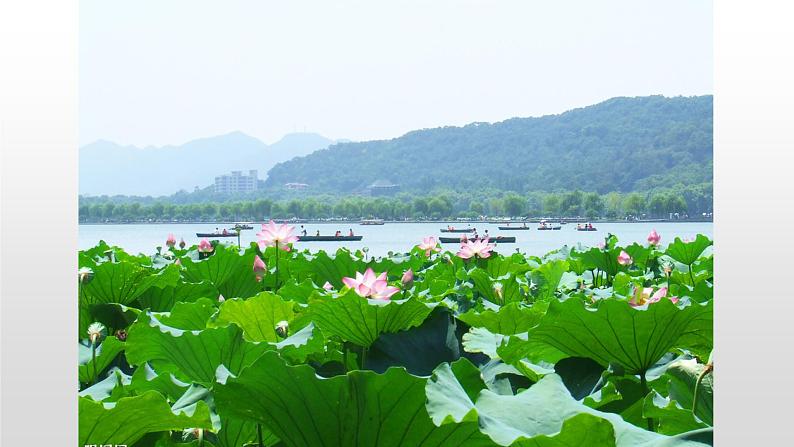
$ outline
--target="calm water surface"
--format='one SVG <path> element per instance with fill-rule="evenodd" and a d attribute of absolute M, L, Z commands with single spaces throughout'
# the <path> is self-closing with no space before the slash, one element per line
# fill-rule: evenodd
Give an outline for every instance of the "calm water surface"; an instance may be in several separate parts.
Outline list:
<path fill-rule="evenodd" d="M 638 242 L 645 243 L 648 233 L 654 228 L 662 237 L 662 245 L 671 242 L 675 237 L 692 238 L 700 233 L 712 238 L 713 223 L 694 222 L 690 223 L 599 223 L 594 225 L 599 229 L 594 232 L 580 232 L 575 230 L 576 224 L 563 225 L 560 231 L 536 231 L 537 224 L 528 224 L 531 229 L 526 231 L 499 231 L 496 224 L 472 224 L 481 235 L 486 228 L 490 235 L 516 236 L 516 243 L 500 245 L 497 250 L 503 253 L 513 252 L 516 248 L 531 255 L 541 255 L 565 245 L 574 246 L 578 243 L 591 246 L 603 241 L 607 233 L 615 234 L 623 245 Z M 349 223 L 331 223 L 327 224 L 304 224 L 309 235 L 314 235 L 318 229 L 322 235 L 333 235 L 338 229 L 345 234 L 352 228 L 354 234 L 364 236 L 361 242 L 299 242 L 295 244 L 297 249 L 334 251 L 343 246 L 353 250 L 367 247 L 371 256 L 385 256 L 389 251 L 398 252 L 407 251 L 427 236 L 441 236 L 440 229 L 447 226 L 443 223 L 387 223 L 381 226 L 365 226 Z M 79 225 L 79 249 L 91 248 L 102 239 L 109 244 L 118 246 L 131 253 L 153 254 L 157 245 L 163 245 L 169 233 L 173 233 L 177 239 L 183 238 L 189 246 L 198 243 L 197 232 L 212 232 L 217 228 L 229 228 L 230 224 L 211 223 L 205 224 L 187 224 Z M 260 225 L 254 225 L 255 230 L 243 230 L 240 241 L 244 247 L 255 241 Z M 445 249 L 456 251 L 458 244 L 442 244 Z M 226 244 L 237 244 L 237 238 L 220 239 Z M 296 225 L 296 235 L 300 230 L 300 225 Z M 445 236 L 460 236 L 451 233 Z M 458 228 L 467 224 L 456 224 Z"/>

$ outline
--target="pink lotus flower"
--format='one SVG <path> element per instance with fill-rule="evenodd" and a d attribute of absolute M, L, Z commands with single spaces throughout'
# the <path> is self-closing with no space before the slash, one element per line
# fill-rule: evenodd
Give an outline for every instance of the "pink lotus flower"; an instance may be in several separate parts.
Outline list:
<path fill-rule="evenodd" d="M 198 248 L 199 252 L 207 253 L 211 252 L 215 249 L 214 248 L 210 242 L 205 238 L 200 241 Z"/>
<path fill-rule="evenodd" d="M 621 265 L 627 266 L 632 264 L 634 262 L 633 261 L 629 254 L 622 250 L 618 256 L 617 258 L 617 262 Z"/>
<path fill-rule="evenodd" d="M 603 242 L 599 242 L 597 245 L 598 248 L 603 250 L 605 247 L 605 243 Z"/>
<path fill-rule="evenodd" d="M 388 286 L 387 278 L 387 274 L 384 272 L 377 276 L 371 268 L 367 268 L 364 274 L 357 272 L 355 278 L 345 277 L 342 280 L 346 286 L 356 291 L 357 294 L 362 297 L 374 299 L 389 300 L 391 296 L 399 291 L 398 287 Z"/>
<path fill-rule="evenodd" d="M 272 220 L 267 224 L 262 224 L 262 231 L 256 234 L 259 238 L 258 243 L 261 250 L 265 250 L 266 247 L 271 246 L 275 246 L 286 251 L 290 251 L 290 244 L 294 242 L 298 241 L 298 237 L 293 235 L 294 227 L 284 224 L 278 225 Z"/>
<path fill-rule="evenodd" d="M 660 243 L 661 237 L 656 231 L 654 228 L 649 234 L 647 237 L 647 241 L 652 245 L 657 245 Z"/>
<path fill-rule="evenodd" d="M 176 244 L 176 240 L 174 235 L 173 234 L 169 234 L 166 241 L 166 246 L 170 247 L 174 247 Z"/>
<path fill-rule="evenodd" d="M 473 257 L 488 258 L 491 254 L 491 252 L 495 246 L 488 244 L 490 238 L 474 241 L 469 241 L 461 244 L 461 249 L 456 255 L 463 259 L 469 259 Z"/>
<path fill-rule="evenodd" d="M 414 275 L 412 269 L 409 268 L 409 269 L 405 271 L 401 278 L 402 283 L 405 288 L 409 288 L 413 285 Z"/>
<path fill-rule="evenodd" d="M 424 250 L 426 256 L 430 256 L 431 252 L 438 252 L 441 250 L 438 246 L 438 242 L 435 237 L 431 236 L 423 237 L 423 242 L 417 246 L 420 250 Z"/>
<path fill-rule="evenodd" d="M 180 238 L 179 247 L 183 250 L 186 245 L 186 244 L 183 238 Z"/>
<path fill-rule="evenodd" d="M 641 288 L 637 287 L 632 298 L 629 302 L 630 306 L 637 307 L 647 304 L 650 304 L 658 302 L 667 295 L 668 289 L 666 286 L 659 289 L 651 295 L 653 288 Z M 678 302 L 678 297 L 670 297 L 669 299 L 674 303 Z"/>
<path fill-rule="evenodd" d="M 178 257 L 174 262 L 175 265 L 181 266 L 182 264 L 180 259 Z"/>
<path fill-rule="evenodd" d="M 333 290 L 333 286 L 330 282 L 326 281 L 323 286 L 323 289 L 328 290 Z"/>
<path fill-rule="evenodd" d="M 263 260 L 257 255 L 254 260 L 253 268 L 254 274 L 255 272 L 257 282 L 261 281 L 266 271 L 266 266 Z"/>

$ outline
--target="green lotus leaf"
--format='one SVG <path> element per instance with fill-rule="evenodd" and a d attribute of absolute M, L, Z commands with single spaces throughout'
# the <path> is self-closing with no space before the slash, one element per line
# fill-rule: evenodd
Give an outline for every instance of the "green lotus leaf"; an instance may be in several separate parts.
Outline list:
<path fill-rule="evenodd" d="M 701 422 L 695 418 L 691 410 L 683 408 L 680 404 L 675 401 L 665 397 L 654 391 L 644 399 L 643 410 L 644 417 L 654 420 L 655 431 L 665 434 L 674 435 L 708 427 L 705 423 Z"/>
<path fill-rule="evenodd" d="M 163 396 L 153 390 L 138 396 L 123 398 L 114 403 L 95 402 L 87 397 L 79 397 L 79 445 L 96 444 L 121 444 L 132 445 L 148 433 L 191 428 L 203 428 L 208 429 L 212 428 L 208 407 L 203 403 L 197 406 L 192 414 L 181 413 L 177 414 L 173 412 Z"/>
<path fill-rule="evenodd" d="M 405 367 L 408 372 L 417 375 L 429 375 L 441 362 L 457 360 L 461 355 L 461 345 L 459 341 L 461 329 L 448 309 L 437 307 L 432 312 L 419 326 L 394 333 L 384 333 L 371 345 L 367 354 L 365 368 L 381 373 L 392 367 L 398 366 Z"/>
<path fill-rule="evenodd" d="M 224 326 L 233 323 L 241 328 L 247 340 L 255 342 L 276 342 L 282 339 L 276 332 L 275 325 L 281 321 L 293 322 L 295 315 L 293 302 L 285 301 L 279 296 L 269 292 L 262 292 L 245 300 L 237 298 L 225 301 L 221 306 L 213 324 L 217 326 Z"/>
<path fill-rule="evenodd" d="M 693 303 L 681 309 L 666 298 L 645 308 L 632 308 L 625 300 L 610 299 L 599 301 L 597 309 L 588 309 L 580 299 L 572 298 L 562 302 L 552 301 L 546 314 L 536 328 L 530 330 L 527 344 L 530 352 L 537 343 L 549 345 L 570 356 L 591 358 L 606 367 L 612 364 L 619 364 L 630 374 L 641 374 L 656 363 L 665 353 L 674 348 L 681 348 L 699 352 L 710 352 L 712 344 L 712 306 L 710 302 L 704 305 Z"/>
<path fill-rule="evenodd" d="M 383 333 L 395 332 L 413 327 L 422 323 L 432 310 L 432 307 L 414 298 L 390 301 L 366 299 L 359 296 L 352 290 L 337 298 L 324 297 L 311 302 L 309 306 L 309 315 L 315 323 L 324 333 L 336 335 L 345 340 L 367 348 Z"/>
<path fill-rule="evenodd" d="M 682 359 L 672 363 L 666 370 L 666 376 L 669 380 L 668 387 L 670 397 L 674 399 L 683 407 L 692 410 L 695 388 L 698 378 L 707 367 L 693 359 L 688 360 Z M 705 373 L 699 385 L 697 400 L 698 404 L 695 409 L 695 415 L 702 421 L 709 425 L 713 425 L 713 373 Z"/>
<path fill-rule="evenodd" d="M 474 310 L 470 310 L 457 316 L 458 319 L 473 327 L 482 327 L 493 333 L 507 335 L 511 335 L 519 333 L 526 332 L 531 328 L 538 324 L 541 318 L 545 313 L 548 306 L 547 302 L 537 302 L 530 307 L 524 306 L 518 303 L 510 303 L 503 306 L 497 311 L 489 310 L 478 312 Z"/>
<path fill-rule="evenodd" d="M 126 358 L 132 365 L 141 365 L 145 362 L 150 362 L 162 372 L 173 372 L 177 377 L 208 386 L 215 381 L 218 368 L 222 366 L 235 375 L 249 365 L 265 351 L 273 348 L 266 344 L 256 344 L 244 340 L 242 330 L 233 324 L 222 328 L 212 328 L 199 331 L 186 331 L 166 326 L 148 313 L 140 314 L 138 321 L 130 327 L 126 344 Z"/>
<path fill-rule="evenodd" d="M 148 391 L 157 391 L 162 395 L 170 402 L 176 402 L 184 393 L 190 385 L 180 380 L 170 373 L 165 373 L 159 374 L 147 363 L 137 368 L 131 378 L 128 388 L 136 394 L 141 394 Z"/>
<path fill-rule="evenodd" d="M 683 242 L 680 238 L 676 237 L 673 243 L 669 244 L 665 254 L 679 262 L 688 265 L 692 265 L 708 247 L 714 243 L 704 235 L 699 234 L 694 241 L 688 242 Z"/>
<path fill-rule="evenodd" d="M 202 298 L 194 302 L 189 302 L 185 303 L 181 302 L 175 303 L 170 312 L 161 314 L 154 314 L 158 321 L 167 326 L 174 328 L 185 330 L 201 330 L 206 328 L 208 322 L 217 309 L 214 301 L 207 298 Z"/>
<path fill-rule="evenodd" d="M 206 281 L 196 283 L 180 281 L 176 285 L 163 287 L 153 286 L 146 290 L 138 299 L 141 304 L 141 308 L 147 308 L 152 311 L 159 312 L 169 312 L 177 302 L 193 302 L 201 298 L 217 299 L 219 292 L 212 284 Z"/>
<path fill-rule="evenodd" d="M 189 258 L 183 260 L 183 275 L 188 281 L 196 283 L 207 281 L 213 285 L 225 298 L 246 297 L 251 296 L 262 290 L 262 285 L 257 281 L 253 269 L 254 258 L 256 254 L 254 249 L 250 249 L 241 254 L 237 248 L 218 245 L 212 255 L 205 259 L 196 261 Z"/>
<path fill-rule="evenodd" d="M 563 260 L 555 260 L 543 264 L 539 267 L 531 272 L 531 278 L 533 283 L 536 287 L 536 297 L 544 299 L 553 297 L 565 272 L 570 268 L 568 262 Z"/>
<path fill-rule="evenodd" d="M 355 277 L 355 272 L 363 272 L 366 268 L 364 262 L 357 261 L 353 260 L 350 254 L 347 250 L 339 249 L 333 257 L 322 251 L 307 256 L 307 262 L 299 262 L 294 265 L 292 269 L 292 273 L 297 280 L 301 281 L 307 278 L 313 280 L 315 284 L 323 285 L 326 281 L 333 285 L 335 289 L 339 290 L 345 285 L 341 282 L 343 277 Z"/>
<path fill-rule="evenodd" d="M 469 277 L 473 281 L 475 288 L 484 298 L 493 303 L 501 304 L 521 301 L 523 298 L 519 285 L 514 274 L 509 272 L 504 275 L 497 277 L 491 277 L 485 270 L 478 268 L 473 268 L 469 273 Z M 501 287 L 502 296 L 500 298 L 496 292 L 496 287 Z"/>
<path fill-rule="evenodd" d="M 429 418 L 425 406 L 425 379 L 411 375 L 399 368 L 390 368 L 384 375 L 368 371 L 353 371 L 348 374 L 325 379 L 317 376 L 312 368 L 305 365 L 289 366 L 274 352 L 268 352 L 236 378 L 228 378 L 225 384 L 215 384 L 215 401 L 220 413 L 256 422 L 268 428 L 288 446 L 404 446 L 413 445 L 432 446 L 461 445 L 484 446 L 493 444 L 479 432 L 476 422 L 436 427 Z"/>
<path fill-rule="evenodd" d="M 92 358 L 92 346 L 81 343 L 78 344 L 79 360 L 78 375 L 80 383 L 90 383 L 94 377 L 94 371 L 96 370 L 97 375 L 101 377 L 102 372 L 111 365 L 113 361 L 125 348 L 125 343 L 113 336 L 105 338 L 96 348 L 96 357 L 94 361 Z"/>
<path fill-rule="evenodd" d="M 564 437 L 568 445 L 612 445 L 629 447 L 670 445 L 670 438 L 664 435 L 644 430 L 625 421 L 618 415 L 598 411 L 588 407 L 572 398 L 559 376 L 552 374 L 547 375 L 529 388 L 514 395 L 500 395 L 487 389 L 479 376 L 479 371 L 465 359 L 457 360 L 458 365 L 442 364 L 427 382 L 427 411 L 436 425 L 442 426 L 478 421 L 481 431 L 500 445 L 513 445 L 517 441 L 522 445 L 534 445 L 530 443 L 536 437 Z M 577 421 L 587 421 L 585 430 L 580 423 L 570 423 L 566 426 L 565 421 L 583 414 L 590 416 Z M 688 446 L 703 446 L 699 443 L 683 441 L 675 445 Z M 538 443 L 537 445 L 556 445 Z"/>

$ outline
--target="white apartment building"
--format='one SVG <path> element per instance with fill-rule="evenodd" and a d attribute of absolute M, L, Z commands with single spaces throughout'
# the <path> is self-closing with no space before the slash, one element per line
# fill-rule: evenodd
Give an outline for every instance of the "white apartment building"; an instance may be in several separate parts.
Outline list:
<path fill-rule="evenodd" d="M 248 175 L 243 175 L 242 171 L 232 171 L 230 175 L 223 175 L 215 177 L 214 189 L 216 193 L 229 194 L 256 191 L 258 186 L 258 170 L 250 170 Z"/>

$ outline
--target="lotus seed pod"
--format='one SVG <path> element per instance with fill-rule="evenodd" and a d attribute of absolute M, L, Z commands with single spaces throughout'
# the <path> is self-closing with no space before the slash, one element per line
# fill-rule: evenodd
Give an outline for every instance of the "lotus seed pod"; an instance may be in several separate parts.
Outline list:
<path fill-rule="evenodd" d="M 98 343 L 105 336 L 107 332 L 106 328 L 103 324 L 98 322 L 93 322 L 88 328 L 87 332 L 91 343 L 94 344 Z"/>
<path fill-rule="evenodd" d="M 79 269 L 78 274 L 79 282 L 83 285 L 90 283 L 94 276 L 94 272 L 89 268 L 88 267 L 84 267 Z"/>
<path fill-rule="evenodd" d="M 288 336 L 289 332 L 289 325 L 287 321 L 283 320 L 277 323 L 275 327 L 275 330 L 278 336 L 282 338 L 286 338 Z"/>

